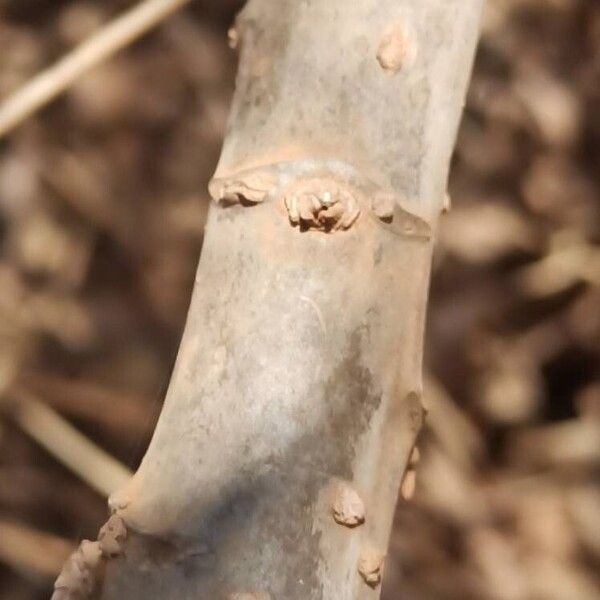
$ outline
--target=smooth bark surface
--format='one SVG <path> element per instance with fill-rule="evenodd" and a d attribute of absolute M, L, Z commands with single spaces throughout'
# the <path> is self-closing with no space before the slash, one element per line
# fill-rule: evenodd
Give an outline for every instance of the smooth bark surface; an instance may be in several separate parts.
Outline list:
<path fill-rule="evenodd" d="M 105 599 L 213 599 L 352 600 L 377 598 L 398 490 L 424 416 L 420 400 L 423 329 L 434 231 L 443 203 L 448 167 L 477 37 L 481 0 L 362 0 L 350 3 L 340 0 L 251 0 L 236 23 L 241 52 L 237 88 L 222 156 L 210 187 L 215 203 L 211 208 L 189 315 L 165 405 L 147 454 L 130 484 L 110 498 L 114 516 L 95 547 L 75 556 L 57 583 L 56 597 L 79 598 L 82 576 Z"/>

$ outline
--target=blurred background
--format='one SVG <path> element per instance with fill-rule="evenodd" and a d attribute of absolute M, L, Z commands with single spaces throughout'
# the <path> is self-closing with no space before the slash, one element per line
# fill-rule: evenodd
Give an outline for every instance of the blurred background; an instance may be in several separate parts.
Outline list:
<path fill-rule="evenodd" d="M 600 153 L 600 3 L 596 0 L 488 0 L 482 37 L 449 183 L 453 209 L 444 217 L 434 268 L 427 336 L 425 389 L 429 423 L 420 440 L 418 468 L 405 478 L 386 569 L 384 599 L 592 600 L 600 597 Z M 236 57 L 227 46 L 226 32 L 240 3 L 227 0 L 198 0 L 80 81 L 66 93 L 0 142 L 0 597 L 4 600 L 46 600 L 62 561 L 81 538 L 94 538 L 107 513 L 102 489 L 126 474 L 122 467 L 135 470 L 151 435 L 175 357 L 192 286 L 208 202 L 206 186 L 217 161 L 233 87 Z M 5 96 L 133 3 L 120 0 L 0 0 L 0 98 Z M 88 455 L 88 440 L 108 453 Z M 74 439 L 72 425 L 84 436 Z"/>

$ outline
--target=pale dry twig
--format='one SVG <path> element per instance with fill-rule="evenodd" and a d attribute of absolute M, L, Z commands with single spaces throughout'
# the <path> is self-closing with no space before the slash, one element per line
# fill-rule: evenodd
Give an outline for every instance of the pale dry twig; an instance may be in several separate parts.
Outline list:
<path fill-rule="evenodd" d="M 111 22 L 53 65 L 40 73 L 0 104 L 0 139 L 28 117 L 64 91 L 85 73 L 134 41 L 176 10 L 191 0 L 144 0 L 136 6 Z"/>
<path fill-rule="evenodd" d="M 132 476 L 128 469 L 78 431 L 60 415 L 32 395 L 23 391 L 15 391 L 10 395 L 18 402 L 14 417 L 20 427 L 65 466 L 77 475 L 91 487 L 104 496 L 108 496 L 127 481 Z"/>

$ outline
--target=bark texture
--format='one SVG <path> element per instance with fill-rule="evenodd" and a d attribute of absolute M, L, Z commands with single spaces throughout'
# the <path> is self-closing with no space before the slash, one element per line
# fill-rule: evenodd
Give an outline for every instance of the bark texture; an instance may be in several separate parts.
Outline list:
<path fill-rule="evenodd" d="M 57 583 L 56 598 L 85 598 L 91 588 L 104 600 L 151 598 L 159 600 L 206 599 L 357 600 L 378 598 L 396 497 L 424 416 L 420 398 L 423 330 L 434 230 L 443 201 L 449 162 L 476 42 L 482 0 L 279 0 L 251 0 L 238 18 L 233 39 L 240 43 L 240 67 L 227 136 L 210 190 L 213 200 L 186 328 L 162 414 L 145 458 L 131 482 L 110 499 L 113 516 L 97 545 L 74 557 Z M 75 585 L 84 578 L 85 594 Z"/>

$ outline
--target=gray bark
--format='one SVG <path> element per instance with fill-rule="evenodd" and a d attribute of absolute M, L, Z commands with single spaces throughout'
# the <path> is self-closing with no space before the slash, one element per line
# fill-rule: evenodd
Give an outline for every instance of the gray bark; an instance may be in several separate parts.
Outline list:
<path fill-rule="evenodd" d="M 163 600 L 204 599 L 360 600 L 379 598 L 381 577 L 399 487 L 424 416 L 420 400 L 423 331 L 434 230 L 443 204 L 448 168 L 475 46 L 482 0 L 251 0 L 235 23 L 241 48 L 240 65 L 227 136 L 210 191 L 214 199 L 184 335 L 161 417 L 143 462 L 129 485 L 111 498 L 112 517 L 96 544 L 73 556 L 57 583 L 55 598 L 76 598 L 95 590 L 104 600 L 150 598 Z"/>

